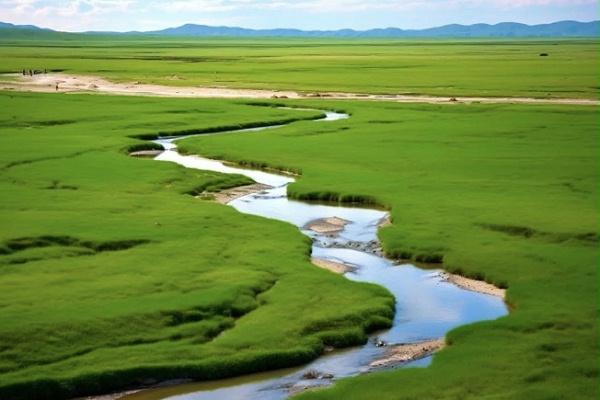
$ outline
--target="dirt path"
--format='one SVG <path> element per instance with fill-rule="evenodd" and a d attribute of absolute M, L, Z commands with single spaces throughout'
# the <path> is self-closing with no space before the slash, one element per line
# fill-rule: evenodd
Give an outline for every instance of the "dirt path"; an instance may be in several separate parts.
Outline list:
<path fill-rule="evenodd" d="M 173 97 L 210 98 L 273 98 L 277 97 L 286 98 L 301 98 L 296 92 L 290 92 L 244 89 L 217 88 L 205 87 L 183 87 L 149 84 L 137 82 L 112 82 L 100 77 L 55 73 L 49 73 L 30 76 L 19 74 L 4 75 L 0 77 L 0 90 L 38 92 L 46 92 L 69 93 L 79 92 L 143 96 Z"/>
<path fill-rule="evenodd" d="M 122 83 L 112 82 L 100 77 L 57 73 L 50 73 L 31 76 L 19 74 L 7 74 L 0 76 L 0 90 L 15 91 L 68 93 L 81 92 L 126 95 L 169 97 L 215 98 L 247 98 L 251 99 L 284 98 L 296 99 L 311 98 L 342 100 L 364 100 L 406 102 L 450 103 L 539 103 L 587 105 L 600 105 L 600 101 L 585 99 L 547 99 L 496 97 L 459 97 L 455 98 L 428 96 L 396 95 L 382 95 L 328 92 L 312 93 L 302 93 L 291 91 L 236 89 L 217 87 L 181 87 L 130 82 Z"/>

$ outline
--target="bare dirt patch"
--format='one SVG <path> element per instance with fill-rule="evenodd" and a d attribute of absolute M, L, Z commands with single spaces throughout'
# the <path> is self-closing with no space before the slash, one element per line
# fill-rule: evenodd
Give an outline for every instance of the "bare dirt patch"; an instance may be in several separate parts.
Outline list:
<path fill-rule="evenodd" d="M 271 188 L 271 186 L 258 183 L 237 187 L 236 187 L 218 192 L 214 194 L 216 201 L 222 204 L 226 204 L 236 199 L 250 194 L 259 193 Z"/>
<path fill-rule="evenodd" d="M 440 275 L 443 280 L 450 282 L 456 285 L 465 289 L 498 297 L 505 298 L 506 293 L 506 289 L 499 288 L 489 283 L 482 281 L 468 278 L 458 275 L 445 272 L 441 272 Z"/>
<path fill-rule="evenodd" d="M 217 98 L 297 98 L 301 97 L 295 92 L 271 90 L 238 89 L 211 87 L 180 87 L 132 82 L 112 82 L 100 77 L 55 73 L 49 73 L 30 76 L 23 76 L 19 74 L 4 75 L 0 81 L 0 90 L 8 90 L 38 92 L 46 92 L 69 93 L 80 92 L 145 96 L 172 97 Z"/>
<path fill-rule="evenodd" d="M 331 261 L 314 257 L 310 259 L 313 264 L 322 268 L 327 269 L 331 271 L 336 273 L 343 274 L 349 272 L 354 269 L 349 266 L 344 264 Z"/>
<path fill-rule="evenodd" d="M 303 93 L 291 91 L 244 89 L 237 89 L 221 87 L 181 87 L 133 82 L 112 82 L 101 77 L 59 73 L 40 74 L 31 76 L 17 73 L 13 74 L 5 74 L 0 77 L 0 90 L 18 91 L 70 93 L 80 92 L 146 96 L 171 97 L 218 98 L 289 98 L 293 99 L 306 98 L 312 98 L 342 100 L 364 100 L 406 102 L 448 103 L 456 104 L 463 103 L 544 103 L 590 105 L 600 105 L 600 100 L 580 99 L 550 99 L 528 98 L 492 97 L 441 97 L 395 94 L 383 95 L 352 93 L 326 92 L 320 93 Z M 180 77 L 170 77 L 169 80 L 177 81 Z"/>
<path fill-rule="evenodd" d="M 367 94 L 345 93 L 323 93 L 317 96 L 309 95 L 303 97 L 317 97 L 325 99 L 345 100 L 343 99 L 358 100 L 389 101 L 407 103 L 416 103 L 420 102 L 431 103 L 446 103 L 450 104 L 471 103 L 541 103 L 562 104 L 585 105 L 600 105 L 600 101 L 587 99 L 564 99 L 554 98 L 550 99 L 515 97 L 445 97 L 421 95 L 407 95 L 399 94 L 385 95 Z"/>
<path fill-rule="evenodd" d="M 329 217 L 327 218 L 318 219 L 311 221 L 305 225 L 304 229 L 311 230 L 318 233 L 323 233 L 330 234 L 337 233 L 343 230 L 344 228 L 349 222 L 341 218 L 335 217 Z"/>
<path fill-rule="evenodd" d="M 442 338 L 417 343 L 392 345 L 386 352 L 383 358 L 373 361 L 368 365 L 372 368 L 388 367 L 422 358 L 430 355 L 444 348 L 445 346 L 445 340 Z"/>

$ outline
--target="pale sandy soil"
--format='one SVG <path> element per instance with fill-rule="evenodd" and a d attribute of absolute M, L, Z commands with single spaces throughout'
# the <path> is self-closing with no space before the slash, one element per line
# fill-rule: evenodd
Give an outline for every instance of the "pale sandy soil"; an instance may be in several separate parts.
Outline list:
<path fill-rule="evenodd" d="M 213 98 L 272 98 L 279 97 L 300 98 L 296 92 L 243 89 L 200 87 L 180 87 L 139 83 L 141 82 L 112 82 L 99 77 L 56 73 L 49 73 L 30 76 L 25 76 L 21 74 L 3 75 L 0 79 L 0 90 L 8 90 L 38 92 L 83 92 L 113 94 L 125 95 L 177 97 Z"/>
<path fill-rule="evenodd" d="M 379 226 L 380 228 L 392 225 L 392 222 L 390 217 L 389 215 L 380 221 Z"/>
<path fill-rule="evenodd" d="M 441 275 L 443 279 L 456 285 L 469 290 L 490 295 L 496 296 L 504 299 L 506 294 L 506 290 L 497 287 L 493 285 L 483 281 L 466 278 L 459 275 L 442 272 Z"/>
<path fill-rule="evenodd" d="M 318 233 L 326 233 L 331 234 L 336 233 L 343 230 L 344 228 L 349 222 L 343 219 L 336 217 L 329 217 L 327 218 L 317 219 L 309 222 L 305 227 L 305 229 L 308 229 Z"/>
<path fill-rule="evenodd" d="M 7 74 L 0 76 L 0 90 L 7 90 L 41 92 L 87 92 L 125 95 L 179 97 L 216 98 L 316 98 L 341 100 L 346 99 L 353 99 L 404 102 L 453 103 L 544 103 L 565 104 L 600 105 L 600 101 L 584 99 L 549 99 L 527 98 L 489 97 L 457 97 L 453 98 L 443 97 L 406 95 L 398 94 L 382 95 L 328 92 L 318 93 L 302 93 L 290 91 L 243 89 L 235 89 L 220 87 L 180 87 L 132 82 L 119 83 L 109 81 L 101 77 L 56 73 L 40 74 L 32 76 L 19 74 Z"/>
<path fill-rule="evenodd" d="M 112 394 L 97 396 L 90 396 L 81 398 L 73 399 L 76 400 L 117 400 L 128 395 L 136 393 L 142 390 L 131 390 L 133 391 L 121 392 Z"/>
<path fill-rule="evenodd" d="M 233 188 L 214 193 L 215 199 L 218 202 L 222 204 L 226 204 L 240 197 L 255 193 L 259 193 L 271 188 L 271 186 L 258 183 L 254 183 L 256 184 L 247 185 Z"/>
<path fill-rule="evenodd" d="M 77 398 L 72 400 L 117 400 L 130 395 L 149 389 L 160 388 L 185 384 L 193 381 L 190 379 L 171 379 L 173 380 L 168 380 L 151 384 L 147 384 L 137 389 L 133 389 L 115 393 L 96 396 L 92 396 Z"/>
<path fill-rule="evenodd" d="M 314 257 L 310 259 L 313 264 L 322 268 L 327 269 L 333 272 L 341 274 L 354 270 L 352 268 L 344 264 L 331 261 Z"/>
<path fill-rule="evenodd" d="M 514 97 L 454 97 L 450 98 L 446 97 L 407 95 L 397 94 L 399 95 L 386 95 L 331 93 L 325 93 L 316 97 L 342 100 L 340 99 L 354 99 L 384 101 L 390 101 L 408 103 L 422 102 L 433 103 L 454 103 L 458 104 L 463 103 L 535 103 L 558 104 L 589 105 L 600 105 L 600 100 L 578 99 L 560 99 L 556 98 L 550 99 L 534 98 Z M 309 95 L 307 97 L 315 97 Z"/>
<path fill-rule="evenodd" d="M 432 340 L 417 343 L 407 344 L 391 345 L 385 354 L 383 358 L 373 361 L 368 365 L 372 368 L 389 367 L 401 363 L 416 360 L 430 355 L 444 348 L 445 346 L 445 342 L 443 338 Z"/>

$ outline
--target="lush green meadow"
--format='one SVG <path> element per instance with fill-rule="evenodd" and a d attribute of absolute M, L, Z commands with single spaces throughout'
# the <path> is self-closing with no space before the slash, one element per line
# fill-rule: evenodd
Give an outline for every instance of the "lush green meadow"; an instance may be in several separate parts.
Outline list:
<path fill-rule="evenodd" d="M 168 163 L 129 157 L 126 151 L 144 142 L 130 136 L 247 123 L 274 123 L 296 118 L 311 118 L 320 114 L 244 105 L 235 101 L 183 100 L 76 95 L 1 94 L 2 115 L 0 140 L 5 151 L 0 158 L 0 182 L 2 193 L 0 252 L 0 397 L 9 398 L 56 399 L 106 391 L 148 378 L 193 377 L 208 379 L 303 363 L 319 355 L 325 345 L 345 345 L 365 341 L 364 331 L 388 325 L 393 314 L 393 300 L 385 290 L 371 285 L 350 283 L 342 277 L 309 264 L 310 242 L 290 225 L 239 214 L 231 208 L 184 194 L 248 183 L 247 178 L 190 170 Z"/>
<path fill-rule="evenodd" d="M 553 98 L 598 98 L 598 40 L 590 39 L 436 40 L 348 39 L 212 38 L 162 38 L 126 36 L 85 36 L 64 34 L 63 40 L 49 39 L 45 36 L 28 40 L 0 39 L 1 73 L 19 72 L 23 69 L 50 70 L 101 76 L 114 80 L 166 84 L 176 86 L 207 86 L 291 90 L 310 93 L 331 91 L 382 94 L 406 94 L 450 96 L 499 96 Z"/>
<path fill-rule="evenodd" d="M 303 399 L 494 398 L 597 398 L 599 388 L 598 359 L 598 237 L 599 127 L 598 106 L 490 104 L 432 104 L 312 100 L 238 101 L 1 92 L 0 98 L 0 187 L 2 195 L 0 243 L 0 398 L 55 398 L 102 392 L 150 378 L 214 378 L 303 363 L 321 353 L 325 345 L 341 346 L 362 341 L 366 331 L 389 324 L 393 303 L 385 289 L 352 281 L 309 265 L 309 240 L 288 224 L 239 214 L 231 208 L 185 195 L 244 184 L 247 178 L 190 170 L 167 163 L 128 157 L 128 150 L 149 147 L 142 139 L 155 135 L 297 121 L 277 130 L 198 137 L 180 142 L 185 151 L 256 165 L 277 167 L 302 173 L 288 191 L 296 198 L 378 203 L 390 209 L 394 224 L 379 231 L 384 248 L 392 256 L 414 260 L 443 262 L 443 268 L 507 287 L 510 316 L 455 329 L 446 336 L 450 346 L 435 356 L 430 368 L 392 371 L 339 381 L 333 389 L 300 395 Z M 54 39 L 0 40 L 3 73 L 35 68 L 103 76 L 114 80 L 235 87 L 376 93 L 411 93 L 450 96 L 470 95 L 598 98 L 598 40 L 393 41 L 192 39 L 88 38 L 66 35 Z M 351 119 L 316 124 L 316 113 L 275 108 L 276 104 L 346 111 Z"/>
<path fill-rule="evenodd" d="M 509 317 L 462 327 L 447 334 L 450 347 L 434 357 L 432 368 L 369 375 L 337 383 L 334 389 L 302 395 L 305 399 L 372 398 L 390 399 L 405 398 L 594 398 L 598 392 L 598 170 L 598 107 L 542 105 L 418 104 L 333 102 L 311 104 L 342 109 L 350 113 L 352 118 L 327 125 L 301 121 L 283 129 L 239 135 L 232 134 L 188 139 L 181 144 L 188 151 L 202 151 L 205 155 L 239 161 L 254 160 L 260 163 L 302 170 L 302 179 L 291 185 L 288 192 L 296 198 L 371 201 L 389 207 L 394 225 L 379 231 L 385 250 L 393 256 L 415 260 L 442 261 L 445 269 L 508 288 L 507 299 L 513 310 Z"/>

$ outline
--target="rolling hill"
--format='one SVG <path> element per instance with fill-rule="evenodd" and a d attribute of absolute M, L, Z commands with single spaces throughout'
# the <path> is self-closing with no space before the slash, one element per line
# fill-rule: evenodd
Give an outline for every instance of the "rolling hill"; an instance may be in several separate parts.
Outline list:
<path fill-rule="evenodd" d="M 160 30 L 140 32 L 112 32 L 108 31 L 96 32 L 87 32 L 83 34 L 112 34 L 205 37 L 217 36 L 238 37 L 301 37 L 386 38 L 483 38 L 487 37 L 504 38 L 529 37 L 599 37 L 599 21 L 586 22 L 568 21 L 561 21 L 548 24 L 532 25 L 510 22 L 505 22 L 493 25 L 487 24 L 460 25 L 454 24 L 419 30 L 405 30 L 394 27 L 359 31 L 350 29 L 334 30 L 313 30 L 309 31 L 294 29 L 250 29 L 238 27 L 213 26 L 190 24 Z M 0 38 L 13 37 L 29 37 L 36 36 L 42 33 L 58 33 L 49 29 L 41 28 L 31 25 L 15 25 L 8 23 L 0 22 Z"/>

